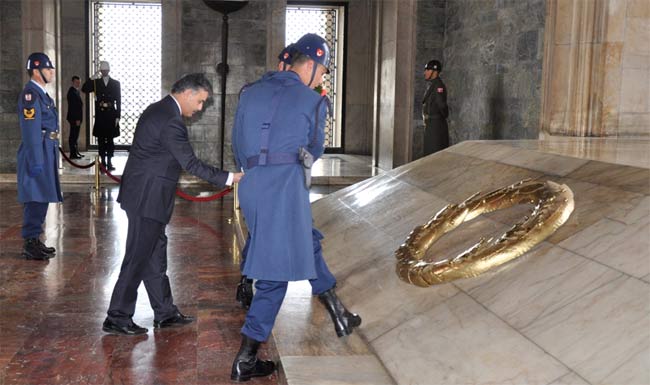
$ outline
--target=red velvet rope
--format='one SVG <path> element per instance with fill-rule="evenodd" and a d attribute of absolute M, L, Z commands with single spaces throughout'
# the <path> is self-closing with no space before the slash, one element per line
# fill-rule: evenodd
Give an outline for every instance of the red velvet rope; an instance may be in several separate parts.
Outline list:
<path fill-rule="evenodd" d="M 182 198 L 190 201 L 201 202 L 205 202 L 215 200 L 220 198 L 226 195 L 232 191 L 232 188 L 227 188 L 217 193 L 210 196 L 204 197 L 198 197 L 190 195 L 184 192 L 180 188 L 176 190 L 176 195 Z M 121 179 L 113 175 L 106 169 L 104 165 L 100 163 L 99 165 L 101 170 L 110 178 L 120 184 Z"/>
<path fill-rule="evenodd" d="M 89 164 L 85 165 L 81 165 L 77 164 L 70 159 L 65 153 L 61 147 L 59 147 L 59 150 L 65 160 L 73 166 L 77 168 L 84 169 L 90 168 L 90 167 L 94 166 L 95 162 L 94 161 Z"/>

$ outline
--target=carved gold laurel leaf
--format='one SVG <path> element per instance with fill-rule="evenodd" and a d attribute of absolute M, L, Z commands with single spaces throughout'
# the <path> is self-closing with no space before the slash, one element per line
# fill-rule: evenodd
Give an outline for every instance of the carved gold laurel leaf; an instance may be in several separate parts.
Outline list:
<path fill-rule="evenodd" d="M 574 208 L 573 193 L 569 187 L 549 181 L 544 182 L 527 180 L 522 181 L 484 194 L 476 193 L 458 205 L 451 204 L 442 209 L 426 223 L 415 227 L 401 246 L 394 252 L 397 259 L 396 273 L 403 281 L 422 287 L 449 282 L 457 279 L 477 276 L 493 268 L 517 258 L 548 237 L 567 221 Z M 431 262 L 424 260 L 427 251 L 438 239 L 464 222 L 469 221 L 482 214 L 514 206 L 520 204 L 533 204 L 532 212 L 495 240 L 482 238 L 478 243 L 454 258 Z"/>

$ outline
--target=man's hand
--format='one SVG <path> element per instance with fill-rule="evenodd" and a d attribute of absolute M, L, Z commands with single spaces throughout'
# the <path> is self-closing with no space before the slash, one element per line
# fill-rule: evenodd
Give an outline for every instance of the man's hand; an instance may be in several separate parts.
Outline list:
<path fill-rule="evenodd" d="M 118 127 L 120 118 L 115 118 L 115 127 Z"/>
<path fill-rule="evenodd" d="M 76 126 L 79 126 L 81 122 L 80 120 L 76 120 L 75 123 Z"/>
<path fill-rule="evenodd" d="M 233 173 L 233 183 L 239 183 L 239 182 L 244 175 L 244 173 Z"/>
<path fill-rule="evenodd" d="M 39 174 L 43 172 L 43 165 L 33 165 L 29 167 L 28 174 L 31 177 L 35 177 L 39 175 Z"/>

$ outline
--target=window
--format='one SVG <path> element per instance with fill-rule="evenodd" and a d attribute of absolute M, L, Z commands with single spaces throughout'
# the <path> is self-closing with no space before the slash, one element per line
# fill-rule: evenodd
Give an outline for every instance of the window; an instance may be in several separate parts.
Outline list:
<path fill-rule="evenodd" d="M 332 5 L 297 5 L 293 4 L 286 7 L 286 27 L 285 46 L 296 41 L 303 35 L 307 33 L 314 33 L 319 35 L 327 41 L 331 49 L 331 55 L 330 74 L 325 75 L 323 86 L 332 104 L 332 117 L 328 119 L 325 128 L 325 147 L 331 149 L 342 149 L 342 125 L 343 65 L 344 49 L 343 44 L 344 6 Z"/>
<path fill-rule="evenodd" d="M 90 8 L 90 24 L 91 28 L 89 73 L 93 76 L 98 70 L 100 61 L 104 60 L 110 62 L 110 76 L 121 83 L 121 107 L 120 136 L 114 140 L 116 145 L 129 146 L 132 142 L 136 124 L 141 114 L 148 105 L 160 99 L 161 95 L 161 3 L 143 2 L 92 1 Z M 94 116 L 94 103 L 90 103 L 90 117 Z M 91 136 L 91 145 L 96 145 L 96 138 Z M 95 119 L 90 119 L 91 127 Z"/>

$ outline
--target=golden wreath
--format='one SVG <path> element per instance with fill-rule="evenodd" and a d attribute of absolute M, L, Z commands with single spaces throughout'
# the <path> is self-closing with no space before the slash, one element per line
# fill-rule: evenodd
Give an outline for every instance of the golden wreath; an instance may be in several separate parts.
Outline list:
<path fill-rule="evenodd" d="M 403 281 L 422 287 L 449 282 L 458 279 L 478 276 L 486 271 L 519 257 L 553 233 L 566 222 L 574 208 L 573 193 L 569 187 L 549 181 L 544 182 L 525 180 L 484 194 L 476 193 L 458 205 L 451 204 L 442 209 L 425 224 L 415 227 L 406 240 L 395 252 L 397 260 L 396 273 Z M 424 260 L 427 251 L 438 239 L 464 222 L 469 221 L 482 214 L 511 207 L 518 204 L 534 204 L 531 214 L 516 224 L 496 240 L 483 238 L 468 250 L 453 258 L 432 262 Z"/>

